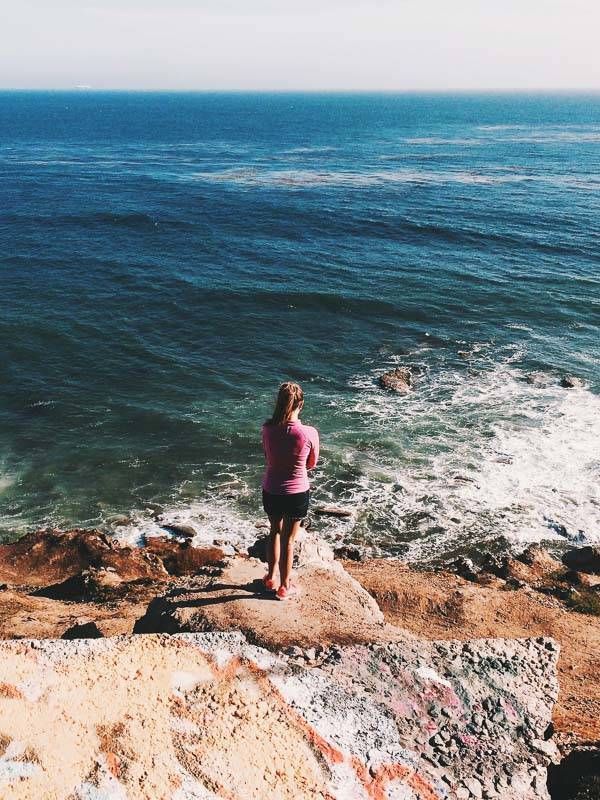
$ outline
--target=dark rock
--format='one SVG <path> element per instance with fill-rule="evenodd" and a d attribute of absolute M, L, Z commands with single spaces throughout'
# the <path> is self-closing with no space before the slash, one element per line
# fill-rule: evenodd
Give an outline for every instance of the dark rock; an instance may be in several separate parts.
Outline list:
<path fill-rule="evenodd" d="M 364 554 L 358 547 L 347 545 L 345 545 L 334 549 L 334 555 L 336 559 L 343 560 L 350 560 L 359 562 L 364 560 Z"/>
<path fill-rule="evenodd" d="M 570 375 L 563 375 L 560 380 L 560 385 L 564 388 L 575 388 L 581 386 L 581 382 L 577 377 Z"/>
<path fill-rule="evenodd" d="M 550 764 L 548 770 L 548 789 L 553 800 L 600 800 L 600 747 L 582 747 L 571 752 L 557 764 Z"/>
<path fill-rule="evenodd" d="M 399 367 L 382 374 L 379 378 L 379 387 L 402 394 L 408 394 L 412 386 L 412 374 L 411 370 L 405 367 Z"/>
<path fill-rule="evenodd" d="M 181 536 L 187 538 L 193 538 L 196 534 L 196 530 L 191 526 L 183 524 L 175 523 L 166 523 L 162 525 L 165 530 L 177 536 Z"/>
<path fill-rule="evenodd" d="M 449 565 L 450 569 L 454 572 L 467 580 L 472 581 L 476 580 L 478 573 L 472 560 L 461 556 L 454 561 Z"/>
<path fill-rule="evenodd" d="M 90 621 L 88 622 L 76 624 L 69 628 L 62 634 L 61 638 L 66 640 L 81 639 L 103 638 L 103 634 L 94 621 Z"/>
<path fill-rule="evenodd" d="M 267 556 L 268 550 L 269 534 L 258 538 L 248 549 L 248 555 L 261 561 L 267 563 L 268 558 Z"/>
<path fill-rule="evenodd" d="M 579 572 L 596 573 L 600 573 L 600 546 L 586 546 L 586 547 L 570 549 L 563 554 L 562 561 L 568 568 Z"/>

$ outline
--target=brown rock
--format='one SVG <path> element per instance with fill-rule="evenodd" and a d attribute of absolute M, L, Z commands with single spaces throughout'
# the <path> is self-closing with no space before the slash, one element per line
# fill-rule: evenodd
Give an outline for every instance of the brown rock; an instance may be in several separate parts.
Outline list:
<path fill-rule="evenodd" d="M 225 557 L 223 551 L 217 547 L 195 548 L 188 542 L 181 543 L 165 537 L 152 537 L 147 540 L 146 549 L 153 555 L 159 558 L 168 574 L 174 576 L 192 575 L 206 567 L 215 566 L 223 563 Z"/>
<path fill-rule="evenodd" d="M 400 394 L 409 394 L 412 384 L 412 375 L 411 370 L 405 367 L 399 367 L 382 374 L 379 378 L 379 384 L 382 388 L 396 392 Z"/>
<path fill-rule="evenodd" d="M 0 639 L 60 639 L 67 630 L 84 622 L 93 621 L 104 636 L 131 634 L 136 620 L 143 614 L 152 595 L 148 594 L 139 598 L 108 603 L 79 602 L 75 603 L 24 594 L 11 590 L 0 593 Z"/>
<path fill-rule="evenodd" d="M 0 545 L 0 580 L 7 583 L 27 586 L 46 586 L 61 582 L 90 568 L 101 569 L 111 568 L 122 580 L 129 581 L 141 579 L 164 580 L 168 578 L 168 574 L 160 560 L 144 549 L 123 545 L 101 532 L 78 529 L 64 532 L 54 530 L 40 531 L 27 535 L 15 543 Z"/>

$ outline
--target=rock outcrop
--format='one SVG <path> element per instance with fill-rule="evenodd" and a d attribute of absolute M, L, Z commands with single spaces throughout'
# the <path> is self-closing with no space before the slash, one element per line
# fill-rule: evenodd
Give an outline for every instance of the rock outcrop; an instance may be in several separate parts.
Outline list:
<path fill-rule="evenodd" d="M 100 581 L 108 582 L 107 573 L 112 573 L 115 579 L 128 584 L 148 582 L 154 584 L 168 581 L 171 575 L 193 574 L 202 566 L 221 563 L 225 555 L 218 547 L 194 548 L 187 542 L 179 542 L 169 538 L 157 537 L 149 539 L 146 547 L 136 547 L 124 544 L 100 531 L 75 529 L 70 531 L 44 530 L 29 534 L 16 542 L 0 546 L 0 582 L 13 585 L 47 587 L 53 584 L 59 585 L 76 576 L 82 584 L 91 571 Z"/>
<path fill-rule="evenodd" d="M 122 798 L 130 800 L 186 800 L 225 798 L 354 799 L 450 800 L 486 797 L 507 800 L 545 800 L 547 764 L 556 753 L 545 737 L 557 688 L 554 672 L 557 649 L 547 640 L 423 643 L 411 641 L 392 644 L 325 648 L 316 656 L 298 650 L 292 655 L 277 655 L 249 644 L 241 634 L 204 633 L 167 636 L 156 635 L 79 641 L 0 642 L 0 772 L 3 800 Z"/>
<path fill-rule="evenodd" d="M 291 602 L 276 602 L 272 595 L 264 592 L 260 579 L 265 567 L 254 558 L 240 556 L 229 560 L 223 569 L 189 579 L 152 600 L 145 615 L 136 625 L 135 632 L 194 632 L 210 630 L 239 630 L 248 635 L 253 642 L 273 648 L 297 645 L 308 647 L 333 643 L 388 641 L 403 638 L 400 630 L 386 626 L 382 613 L 373 598 L 348 573 L 334 557 L 332 549 L 322 540 L 309 532 L 299 538 L 296 550 L 296 579 L 301 591 L 300 597 Z"/>
<path fill-rule="evenodd" d="M 379 378 L 379 384 L 382 388 L 396 392 L 400 394 L 408 394 L 412 386 L 412 373 L 410 369 L 405 367 L 399 367 L 382 374 Z"/>

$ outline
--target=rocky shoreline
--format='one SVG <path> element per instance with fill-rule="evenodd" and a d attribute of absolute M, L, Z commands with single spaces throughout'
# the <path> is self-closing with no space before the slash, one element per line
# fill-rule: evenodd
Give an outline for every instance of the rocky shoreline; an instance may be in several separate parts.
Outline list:
<path fill-rule="evenodd" d="M 247 554 L 226 555 L 220 547 L 196 548 L 186 538 L 150 537 L 144 547 L 125 546 L 100 532 L 45 530 L 0 547 L 0 634 L 1 642 L 5 675 L 0 682 L 0 774 L 5 798 L 87 797 L 83 785 L 95 787 L 97 797 L 133 798 L 262 797 L 276 789 L 281 797 L 516 798 L 556 798 L 595 797 L 576 793 L 579 780 L 593 782 L 600 735 L 600 637 L 598 552 L 590 547 L 568 552 L 561 563 L 540 548 L 530 548 L 519 557 L 485 558 L 482 569 L 460 560 L 451 571 L 420 571 L 393 560 L 339 560 L 327 544 L 308 531 L 299 543 L 296 569 L 303 592 L 298 602 L 277 603 L 260 591 L 262 540 Z M 70 792 L 47 788 L 58 779 L 55 766 L 32 739 L 46 712 L 36 711 L 22 687 L 30 685 L 41 654 L 58 677 L 66 670 L 81 692 L 81 702 L 95 708 L 86 671 L 113 662 L 126 672 L 139 657 L 181 673 L 181 642 L 186 642 L 210 673 L 219 699 L 205 700 L 223 734 L 209 744 L 197 731 L 189 740 L 160 729 L 175 748 L 166 767 L 172 794 L 159 794 L 132 779 L 134 762 L 151 758 L 140 741 L 134 741 L 119 716 L 102 740 L 114 763 L 96 748 L 100 723 L 96 711 L 66 727 L 77 742 L 87 742 L 86 768 L 66 758 Z M 242 790 L 229 770 L 238 745 L 228 720 L 231 709 L 213 666 L 222 659 L 244 665 L 243 693 L 257 694 L 248 675 L 260 670 L 263 700 L 254 700 L 244 736 L 260 761 L 261 721 L 254 720 L 257 703 L 267 702 L 275 686 L 284 702 L 269 728 L 269 742 L 294 734 L 307 749 L 305 767 L 281 780 L 252 773 Z M 177 726 L 199 728 L 207 713 L 194 686 L 159 702 L 176 703 Z M 13 721 L 24 714 L 29 721 L 30 735 Z M 143 698 L 153 687 L 135 686 Z M 123 707 L 125 718 L 144 719 Z M 561 790 L 568 769 L 576 772 Z"/>

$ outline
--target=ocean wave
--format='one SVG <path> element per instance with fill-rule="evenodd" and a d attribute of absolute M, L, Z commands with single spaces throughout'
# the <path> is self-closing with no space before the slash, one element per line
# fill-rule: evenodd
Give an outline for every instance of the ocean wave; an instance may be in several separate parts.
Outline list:
<path fill-rule="evenodd" d="M 342 188 L 369 188 L 397 184 L 436 185 L 452 184 L 473 185 L 497 185 L 536 182 L 575 189 L 596 190 L 600 187 L 600 181 L 590 176 L 555 176 L 520 172 L 515 170 L 487 173 L 463 170 L 376 170 L 361 172 L 338 170 L 287 169 L 283 170 L 261 169 L 254 167 L 244 167 L 212 172 L 195 172 L 181 176 L 181 180 L 188 180 L 219 184 L 230 184 L 255 188 L 273 188 L 308 189 L 321 187 Z"/>

